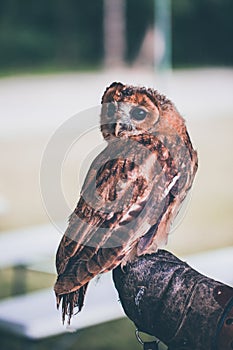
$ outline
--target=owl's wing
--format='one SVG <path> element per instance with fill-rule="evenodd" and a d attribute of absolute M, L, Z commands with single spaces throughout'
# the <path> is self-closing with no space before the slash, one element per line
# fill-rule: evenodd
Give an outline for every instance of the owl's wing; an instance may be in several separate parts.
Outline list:
<path fill-rule="evenodd" d="M 139 167 L 134 164 L 133 160 L 126 159 L 123 154 L 112 159 L 113 150 L 110 145 L 94 161 L 87 175 L 78 204 L 70 218 L 68 227 L 60 243 L 57 253 L 56 260 L 56 264 L 58 275 L 62 276 L 56 286 L 56 291 L 60 293 L 67 292 L 70 287 L 70 283 L 64 284 L 60 287 L 61 281 L 66 275 L 69 279 L 71 275 L 85 261 L 87 272 L 77 273 L 78 279 L 73 283 L 73 287 L 85 283 L 86 279 L 84 276 L 89 277 L 89 273 L 97 274 L 108 267 L 112 262 L 122 246 L 128 241 L 128 233 L 122 225 L 126 222 L 128 214 L 132 219 L 136 214 L 136 210 L 140 212 L 149 193 L 148 188 L 148 184 Z M 112 235 L 113 231 L 121 229 L 121 235 Z M 89 266 L 96 260 L 95 266 L 91 268 Z"/>
<path fill-rule="evenodd" d="M 151 146 L 147 144 L 148 140 L 143 139 L 143 147 L 139 140 L 132 144 L 112 143 L 95 159 L 87 175 L 78 204 L 70 218 L 69 225 L 63 237 L 57 252 L 56 262 L 57 270 L 59 276 L 55 288 L 56 294 L 63 294 L 78 289 L 97 274 L 107 270 L 120 262 L 138 240 L 159 220 L 166 207 L 167 190 L 176 175 L 175 166 L 166 149 L 159 140 L 150 142 Z"/>
<path fill-rule="evenodd" d="M 167 207 L 167 196 L 176 179 L 177 175 L 175 164 L 164 145 L 158 139 L 150 140 L 151 136 L 138 138 L 127 144 L 120 142 L 116 143 L 112 142 L 94 161 L 87 175 L 78 204 L 70 218 L 68 227 L 61 241 L 57 252 L 56 261 L 58 276 L 54 289 L 57 297 L 58 306 L 62 299 L 63 321 L 66 314 L 72 316 L 74 306 L 78 305 L 81 310 L 88 282 L 96 275 L 114 268 L 129 254 L 143 236 L 148 237 L 152 229 L 154 234 L 156 227 Z"/>
<path fill-rule="evenodd" d="M 171 159 L 175 160 L 175 169 L 176 175 L 172 177 L 172 181 L 163 184 L 166 195 L 162 200 L 161 196 L 158 202 L 154 199 L 157 195 L 161 195 L 161 191 L 155 190 L 155 194 L 151 196 L 152 201 L 150 205 L 152 215 L 155 213 L 159 205 L 161 215 L 151 227 L 149 231 L 141 238 L 137 246 L 137 254 L 139 255 L 154 252 L 156 247 L 163 245 L 167 242 L 167 238 L 174 220 L 176 217 L 181 207 L 184 200 L 192 185 L 198 166 L 198 160 L 197 153 L 193 148 L 187 130 L 183 138 L 170 134 L 168 138 L 166 135 L 160 135 L 160 139 L 167 150 L 169 150 L 170 158 Z M 171 173 L 174 168 L 171 163 Z"/>

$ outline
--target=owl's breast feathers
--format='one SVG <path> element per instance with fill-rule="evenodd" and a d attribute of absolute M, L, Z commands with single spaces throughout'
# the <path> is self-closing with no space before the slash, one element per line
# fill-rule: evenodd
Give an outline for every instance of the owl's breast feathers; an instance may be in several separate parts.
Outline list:
<path fill-rule="evenodd" d="M 125 140 L 117 139 L 109 143 L 105 149 L 92 163 L 81 192 L 80 200 L 70 218 L 68 227 L 59 246 L 56 259 L 58 278 L 55 286 L 55 290 L 59 303 L 62 297 L 78 290 L 83 286 L 86 286 L 90 279 L 99 273 L 107 271 L 115 267 L 124 260 L 129 259 L 133 251 L 137 254 L 144 254 L 156 249 L 166 239 L 170 225 L 188 191 L 192 184 L 197 166 L 197 157 L 187 136 L 177 139 L 177 136 L 162 136 L 144 133 L 132 136 Z M 81 310 L 82 302 L 72 301 L 73 305 L 78 303 Z"/>

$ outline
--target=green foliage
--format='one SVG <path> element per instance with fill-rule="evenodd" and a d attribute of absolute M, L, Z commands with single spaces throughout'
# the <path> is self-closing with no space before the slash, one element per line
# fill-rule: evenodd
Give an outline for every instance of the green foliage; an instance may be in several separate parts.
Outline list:
<path fill-rule="evenodd" d="M 25 68 L 46 66 L 74 69 L 86 66 L 96 66 L 101 64 L 103 60 L 103 0 L 82 1 L 72 0 L 43 0 L 39 1 L 23 0 L 0 0 L 0 70 L 7 70 L 21 67 Z M 233 23 L 232 19 L 233 7 L 233 0 L 172 0 L 173 63 L 175 66 L 194 65 L 233 65 L 233 47 L 231 43 L 233 32 Z M 153 25 L 154 15 L 154 0 L 126 0 L 126 33 L 127 47 L 126 58 L 128 62 L 132 62 L 136 57 L 146 31 L 149 26 Z"/>
<path fill-rule="evenodd" d="M 0 66 L 3 68 L 7 67 L 44 65 L 49 63 L 62 66 L 77 67 L 81 64 L 94 64 L 101 60 L 103 48 L 102 39 L 102 1 L 84 2 L 80 2 L 73 0 L 53 0 L 34 2 L 27 0 L 1 0 L 0 7 Z"/>
<path fill-rule="evenodd" d="M 232 19 L 233 7 L 233 0 L 174 0 L 173 5 L 173 61 L 175 65 L 229 65 L 233 65 L 233 47 L 231 43 L 233 32 L 233 23 Z"/>

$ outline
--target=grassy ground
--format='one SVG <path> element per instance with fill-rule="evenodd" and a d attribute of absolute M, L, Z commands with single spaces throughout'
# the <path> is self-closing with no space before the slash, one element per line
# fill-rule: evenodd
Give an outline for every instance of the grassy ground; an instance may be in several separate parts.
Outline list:
<path fill-rule="evenodd" d="M 65 350 L 120 350 L 118 349 L 126 350 L 140 350 L 142 347 L 137 340 L 135 334 L 135 327 L 131 321 L 126 318 L 123 318 L 116 321 L 109 322 L 98 326 L 88 328 L 77 333 L 63 335 L 40 341 L 32 341 L 18 337 L 13 337 L 5 332 L 0 331 L 1 347 L 2 350 L 25 350 L 29 349 L 40 350 L 54 350 L 58 349 Z M 140 334 L 144 342 L 153 340 L 155 338 Z M 165 350 L 168 348 L 163 344 L 161 342 L 159 350 Z"/>
<path fill-rule="evenodd" d="M 122 349 L 133 350 L 139 350 L 141 348 L 136 339 L 134 333 L 134 327 L 132 323 L 126 319 L 121 319 L 116 321 L 83 330 L 75 334 L 68 334 L 63 336 L 55 337 L 41 341 L 29 341 L 20 337 L 12 337 L 10 334 L 0 331 L 1 347 L 2 350 L 27 350 L 34 346 L 35 349 L 40 350 L 54 350 L 59 348 L 64 349 L 66 345 L 68 350 L 74 350 L 116 350 Z"/>
<path fill-rule="evenodd" d="M 0 329 L 1 350 L 24 350 L 28 349 L 47 350 L 63 349 L 74 350 L 84 350 L 88 349 L 93 350 L 116 350 L 120 349 L 137 350 L 141 349 L 141 346 L 136 339 L 135 334 L 135 327 L 131 321 L 127 318 L 123 318 L 118 320 L 109 322 L 82 330 L 75 333 L 70 333 L 42 340 L 29 340 L 23 337 L 17 336 Z M 52 286 L 54 282 L 54 276 L 47 274 L 37 272 L 27 271 L 27 280 L 26 287 L 28 292 Z M 8 269 L 0 272 L 1 285 L 0 294 L 0 299 L 11 296 L 16 290 L 12 290 L 15 270 L 11 269 Z M 144 335 L 142 335 L 144 341 L 153 339 L 154 338 Z M 160 343 L 160 349 L 163 350 L 167 348 Z"/>
<path fill-rule="evenodd" d="M 18 279 L 16 276 L 16 274 L 20 275 L 19 271 L 12 268 L 7 268 L 9 269 L 0 270 L 0 278 L 1 282 L 0 295 L 0 299 L 6 298 L 13 295 L 20 294 L 26 292 L 30 292 L 41 289 L 46 288 L 52 287 L 54 283 L 55 277 L 51 274 L 28 270 L 23 272 L 24 280 L 16 282 Z"/>

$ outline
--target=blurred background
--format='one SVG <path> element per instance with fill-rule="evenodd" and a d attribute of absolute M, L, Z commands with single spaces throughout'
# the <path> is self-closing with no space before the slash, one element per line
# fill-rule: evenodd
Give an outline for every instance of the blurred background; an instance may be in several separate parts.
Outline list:
<path fill-rule="evenodd" d="M 42 199 L 39 179 L 42 160 L 54 132 L 75 114 L 100 104 L 101 97 L 105 89 L 111 82 L 116 81 L 156 88 L 170 97 L 186 120 L 191 137 L 199 156 L 199 170 L 185 212 L 180 218 L 170 237 L 167 249 L 181 257 L 197 254 L 204 265 L 207 260 L 212 269 L 219 272 L 215 277 L 233 284 L 232 268 L 233 260 L 227 260 L 232 266 L 222 268 L 221 264 L 230 253 L 233 245 L 233 188 L 232 183 L 233 163 L 232 159 L 233 137 L 233 44 L 232 0 L 100 0 L 96 1 L 52 0 L 34 2 L 27 0 L 0 0 L 0 107 L 1 111 L 0 144 L 0 284 L 0 334 L 2 341 L 1 349 L 24 349 L 33 345 L 40 349 L 56 348 L 81 349 L 141 349 L 134 337 L 134 326 L 117 311 L 112 318 L 116 320 L 98 325 L 81 330 L 74 336 L 65 335 L 51 336 L 63 332 L 57 324 L 54 331 L 39 333 L 46 317 L 46 310 L 40 297 L 41 307 L 44 311 L 44 319 L 41 315 L 35 332 L 41 336 L 34 337 L 28 327 L 39 317 L 36 312 L 37 299 L 32 303 L 31 295 L 52 288 L 55 279 L 54 270 L 54 257 L 61 234 L 51 222 Z M 79 186 L 76 176 L 82 164 L 84 147 L 75 151 L 64 163 L 62 186 L 72 211 L 78 198 Z M 26 314 L 27 309 L 33 310 L 35 306 L 35 313 L 30 320 Z M 99 142 L 100 135 L 90 135 L 90 139 Z M 60 323 L 59 315 L 55 311 L 55 322 Z M 52 296 L 51 309 L 54 301 Z"/>

